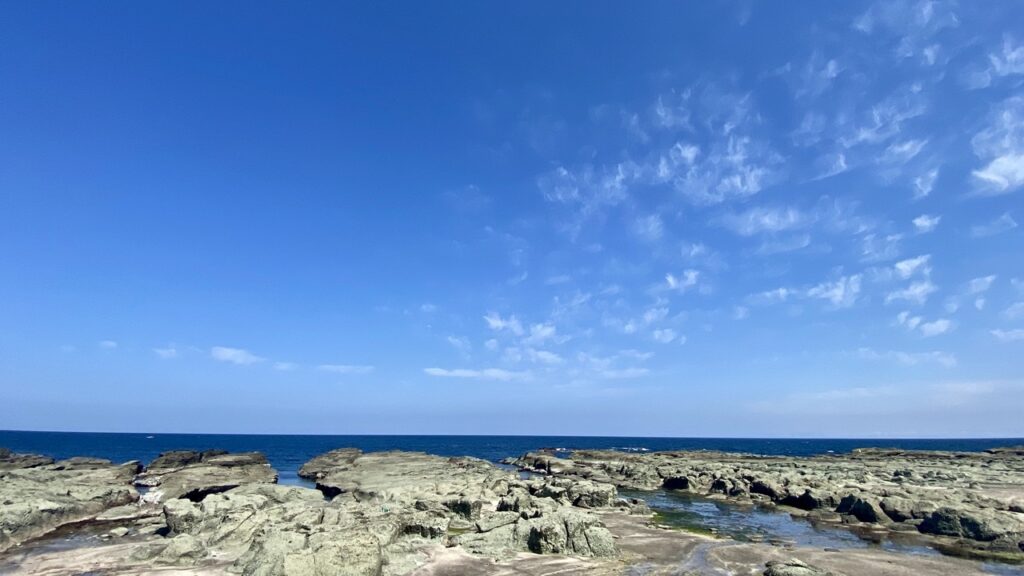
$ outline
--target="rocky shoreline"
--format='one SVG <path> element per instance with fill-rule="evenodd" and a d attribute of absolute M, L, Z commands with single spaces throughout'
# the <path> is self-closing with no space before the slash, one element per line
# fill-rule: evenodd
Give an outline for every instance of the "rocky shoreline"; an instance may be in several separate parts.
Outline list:
<path fill-rule="evenodd" d="M 819 522 L 854 525 L 878 531 L 913 532 L 932 539 L 936 547 L 953 554 L 1024 561 L 1024 448 L 1018 447 L 971 453 L 860 449 L 850 454 L 809 457 L 788 457 L 710 452 L 656 452 L 639 454 L 610 451 L 578 451 L 563 459 L 550 452 L 531 453 L 506 461 L 518 467 L 558 478 L 580 478 L 637 490 L 676 490 L 743 503 L 756 503 L 780 506 Z"/>
<path fill-rule="evenodd" d="M 120 464 L 92 458 L 53 459 L 0 450 L 0 574 L 206 574 L 354 576 L 477 574 L 740 574 L 780 576 L 911 574 L 986 574 L 981 563 L 946 557 L 918 557 L 877 550 L 825 550 L 738 542 L 661 528 L 642 500 L 621 498 L 616 488 L 682 490 L 737 501 L 774 503 L 826 521 L 869 524 L 893 531 L 914 530 L 961 550 L 1024 561 L 1024 451 L 1005 450 L 988 453 L 918 453 L 866 450 L 843 456 L 811 458 L 777 458 L 705 452 L 643 453 L 580 451 L 559 457 L 550 452 L 531 453 L 508 461 L 529 475 L 471 457 L 451 458 L 415 452 L 371 452 L 343 447 L 313 458 L 298 473 L 316 488 L 277 485 L 278 475 L 261 453 L 166 452 L 145 467 L 139 461 Z M 68 538 L 80 538 L 75 546 L 52 545 Z"/>

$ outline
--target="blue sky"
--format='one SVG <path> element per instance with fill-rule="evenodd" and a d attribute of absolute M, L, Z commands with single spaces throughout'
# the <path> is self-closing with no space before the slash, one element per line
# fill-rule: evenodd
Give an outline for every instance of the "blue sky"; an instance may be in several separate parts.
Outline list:
<path fill-rule="evenodd" d="M 1024 63 L 1024 6 L 1017 2 L 741 3 L 432 3 L 302 4 L 166 2 L 39 3 L 7 3 L 0 24 L 0 428 L 187 432 L 569 434 L 700 436 L 1020 436 L 1024 434 Z"/>

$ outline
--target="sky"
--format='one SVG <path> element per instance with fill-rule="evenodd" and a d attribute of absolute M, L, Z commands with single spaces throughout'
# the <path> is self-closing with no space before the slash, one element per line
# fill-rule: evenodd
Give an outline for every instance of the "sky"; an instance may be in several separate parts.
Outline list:
<path fill-rule="evenodd" d="M 743 437 L 1024 437 L 1024 5 L 1014 1 L 964 2 L 473 2 L 39 2 L 6 2 L 0 21 L 0 429 L 167 432 L 433 434 L 541 434 Z"/>

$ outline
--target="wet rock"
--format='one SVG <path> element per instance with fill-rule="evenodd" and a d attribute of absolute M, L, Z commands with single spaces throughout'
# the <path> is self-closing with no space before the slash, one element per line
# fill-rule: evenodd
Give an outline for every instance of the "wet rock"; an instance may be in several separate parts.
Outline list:
<path fill-rule="evenodd" d="M 827 571 L 813 567 L 801 561 L 793 559 L 784 561 L 772 561 L 767 563 L 763 576 L 842 576 L 836 573 Z"/>

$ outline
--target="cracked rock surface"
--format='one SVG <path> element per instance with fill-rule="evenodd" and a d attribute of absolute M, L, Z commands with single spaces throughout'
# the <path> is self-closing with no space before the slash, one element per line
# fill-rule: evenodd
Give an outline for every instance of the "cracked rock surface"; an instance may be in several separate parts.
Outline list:
<path fill-rule="evenodd" d="M 867 524 L 880 529 L 915 532 L 936 538 L 937 544 L 949 550 L 967 555 L 997 555 L 1024 560 L 1024 449 L 1006 448 L 977 453 L 860 449 L 850 454 L 809 457 L 773 457 L 708 451 L 633 453 L 581 450 L 564 459 L 547 452 L 530 453 L 508 461 L 518 467 L 559 478 L 579 478 L 636 490 L 683 490 L 700 495 L 789 506 L 817 520 Z"/>

